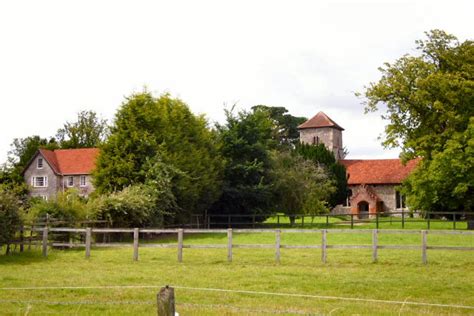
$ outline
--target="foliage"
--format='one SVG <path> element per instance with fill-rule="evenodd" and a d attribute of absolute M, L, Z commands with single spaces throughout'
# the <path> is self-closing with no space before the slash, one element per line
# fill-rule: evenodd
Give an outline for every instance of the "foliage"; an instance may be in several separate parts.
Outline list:
<path fill-rule="evenodd" d="M 443 151 L 439 152 L 434 152 L 430 160 L 426 159 L 421 161 L 418 169 L 408 177 L 405 183 L 404 192 L 408 194 L 408 204 L 415 209 L 447 211 L 457 211 L 474 212 L 474 117 L 471 117 L 469 125 L 467 129 L 464 133 L 455 133 L 450 140 L 448 140 Z"/>
<path fill-rule="evenodd" d="M 417 41 L 419 56 L 405 55 L 392 64 L 386 63 L 380 69 L 383 77 L 376 83 L 371 83 L 364 93 L 366 100 L 366 111 L 377 111 L 379 104 L 383 104 L 387 111 L 382 117 L 390 122 L 386 126 L 383 144 L 387 147 L 393 147 L 402 146 L 404 160 L 420 156 L 430 160 L 433 152 L 442 152 L 446 143 L 456 133 L 466 130 L 470 117 L 474 116 L 474 42 L 468 41 L 461 43 L 453 36 L 439 30 L 434 30 L 426 34 L 428 39 Z"/>
<path fill-rule="evenodd" d="M 275 136 L 277 143 L 283 146 L 288 146 L 292 147 L 299 142 L 299 132 L 297 127 L 308 119 L 304 117 L 296 117 L 292 115 L 287 113 L 289 111 L 284 107 L 274 107 L 262 105 L 258 105 L 251 108 L 254 111 L 267 111 L 269 116 L 274 122 L 275 130 Z"/>
<path fill-rule="evenodd" d="M 244 215 L 268 213 L 272 210 L 272 194 L 270 176 L 271 164 L 268 149 L 276 145 L 272 138 L 274 124 L 270 118 L 267 111 L 257 109 L 252 112 L 241 111 L 234 115 L 233 110 L 226 111 L 226 125 L 216 125 L 222 145 L 221 153 L 226 162 L 224 173 L 224 180 L 221 198 L 212 206 L 211 212 L 215 214 L 239 214 Z M 249 220 L 248 216 L 241 220 Z"/>
<path fill-rule="evenodd" d="M 334 182 L 336 188 L 328 198 L 329 207 L 334 207 L 335 205 L 340 204 L 345 200 L 347 192 L 347 183 L 346 168 L 337 162 L 332 152 L 326 148 L 324 144 L 313 145 L 309 144 L 299 144 L 296 148 L 296 152 L 304 158 L 314 162 L 326 170 L 330 177 Z"/>
<path fill-rule="evenodd" d="M 412 207 L 427 211 L 442 211 L 471 210 L 474 187 L 472 181 L 472 136 L 470 120 L 474 115 L 474 42 L 470 40 L 460 43 L 455 37 L 440 30 L 434 30 L 426 34 L 428 39 L 417 41 L 419 56 L 405 55 L 392 64 L 388 63 L 381 69 L 382 77 L 377 83 L 371 83 L 364 93 L 366 100 L 366 111 L 376 111 L 379 104 L 383 104 L 387 111 L 382 117 L 390 121 L 386 127 L 383 143 L 386 147 L 402 146 L 402 157 L 405 161 L 417 157 L 423 157 L 419 169 L 407 180 L 405 192 Z"/>
<path fill-rule="evenodd" d="M 166 165 L 176 171 L 172 176 L 171 186 L 179 209 L 176 215 L 178 220 L 185 220 L 190 214 L 203 212 L 207 207 L 217 199 L 220 192 L 221 176 L 223 162 L 219 155 L 215 134 L 208 129 L 205 117 L 193 115 L 186 104 L 180 100 L 171 98 L 167 93 L 156 98 L 146 91 L 127 98 L 118 111 L 109 137 L 102 147 L 101 153 L 98 159 L 95 175 L 95 184 L 99 193 L 106 193 L 119 191 L 131 185 L 146 183 L 147 175 L 152 165 L 150 161 L 160 160 L 162 165 Z"/>
<path fill-rule="evenodd" d="M 74 224 L 76 221 L 96 219 L 92 208 L 88 204 L 86 200 L 80 196 L 78 191 L 72 188 L 64 192 L 58 192 L 56 196 L 47 201 L 40 198 L 34 198 L 31 202 L 31 206 L 26 214 L 26 219 L 30 222 L 38 221 L 43 222 L 47 216 L 57 221 L 63 221 L 70 224 Z"/>
<path fill-rule="evenodd" d="M 169 214 L 169 210 L 173 207 L 174 200 L 169 200 L 164 192 L 160 192 L 154 187 L 142 184 L 138 184 L 124 188 L 122 191 L 112 193 L 99 197 L 93 202 L 94 208 L 97 212 L 98 218 L 110 221 L 116 227 L 163 227 L 164 214 Z"/>
<path fill-rule="evenodd" d="M 11 239 L 13 238 L 21 223 L 20 214 L 20 202 L 15 194 L 1 186 L 0 187 L 0 247 L 6 244 L 8 245 Z"/>
<path fill-rule="evenodd" d="M 60 147 L 64 149 L 73 148 L 91 148 L 100 146 L 105 140 L 108 134 L 108 128 L 107 121 L 98 117 L 94 111 L 82 111 L 78 113 L 77 122 L 66 122 L 63 127 L 57 131 L 56 137 L 60 143 Z"/>
<path fill-rule="evenodd" d="M 335 189 L 334 184 L 324 169 L 313 162 L 305 159 L 301 156 L 294 153 L 273 151 L 272 155 L 273 166 L 272 171 L 273 184 L 276 200 L 277 210 L 283 212 L 291 218 L 294 222 L 294 214 L 299 214 L 314 215 L 330 211 L 326 202 Z"/>

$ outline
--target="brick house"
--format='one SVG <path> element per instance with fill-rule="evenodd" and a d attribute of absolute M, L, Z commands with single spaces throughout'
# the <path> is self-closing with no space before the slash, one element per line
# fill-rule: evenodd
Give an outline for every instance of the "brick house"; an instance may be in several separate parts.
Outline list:
<path fill-rule="evenodd" d="M 393 211 L 406 211 L 405 199 L 398 190 L 399 187 L 403 181 L 415 168 L 419 160 L 415 159 L 403 165 L 400 159 L 350 160 L 344 159 L 343 152 L 342 131 L 345 130 L 321 111 L 312 118 L 302 124 L 298 127 L 300 134 L 300 142 L 305 143 L 314 144 L 323 143 L 327 148 L 333 152 L 337 160 L 346 167 L 348 180 L 348 195 L 344 204 L 336 206 L 332 211 L 335 213 L 349 213 L 356 214 L 360 217 L 366 217 L 369 213 Z"/>
<path fill-rule="evenodd" d="M 97 148 L 83 148 L 79 149 L 65 149 L 53 150 L 39 149 L 24 169 L 23 176 L 30 189 L 30 195 L 34 197 L 40 197 L 46 200 L 55 196 L 58 191 L 64 191 L 70 188 L 76 188 L 80 195 L 87 197 L 94 189 L 91 177 L 99 151 Z"/>

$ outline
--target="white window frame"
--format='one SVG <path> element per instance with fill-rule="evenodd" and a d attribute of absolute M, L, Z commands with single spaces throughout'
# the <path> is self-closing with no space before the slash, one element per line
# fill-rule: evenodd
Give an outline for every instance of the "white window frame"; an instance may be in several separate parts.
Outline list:
<path fill-rule="evenodd" d="M 68 176 L 66 180 L 66 186 L 69 187 L 73 187 L 74 185 L 74 176 Z M 71 180 L 73 181 L 70 181 Z"/>
<path fill-rule="evenodd" d="M 80 187 L 86 187 L 87 183 L 86 181 L 86 177 L 85 175 L 81 175 L 80 178 Z"/>
<path fill-rule="evenodd" d="M 37 169 L 43 169 L 44 163 L 44 159 L 41 157 L 40 156 L 37 160 Z M 41 165 L 40 163 L 41 161 Z"/>
<path fill-rule="evenodd" d="M 48 177 L 46 176 L 33 176 L 31 179 L 31 183 L 32 187 L 39 188 L 48 187 Z M 39 178 L 43 178 L 43 185 L 38 185 L 37 180 Z"/>
<path fill-rule="evenodd" d="M 48 196 L 46 195 L 40 195 L 40 196 L 44 201 L 48 201 Z"/>

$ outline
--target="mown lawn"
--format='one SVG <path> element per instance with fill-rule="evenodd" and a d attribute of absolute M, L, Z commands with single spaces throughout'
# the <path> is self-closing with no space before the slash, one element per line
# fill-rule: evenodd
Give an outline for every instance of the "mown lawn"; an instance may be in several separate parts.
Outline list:
<path fill-rule="evenodd" d="M 132 261 L 132 247 L 109 249 L 92 248 L 91 259 L 84 259 L 84 250 L 50 250 L 48 258 L 42 258 L 40 251 L 35 249 L 7 256 L 0 256 L 0 288 L 10 287 L 117 286 L 149 285 L 157 288 L 46 289 L 14 290 L 0 290 L 0 313 L 18 315 L 52 314 L 107 315 L 155 315 L 155 299 L 158 287 L 168 284 L 183 287 L 206 288 L 315 295 L 470 306 L 473 308 L 422 306 L 376 302 L 280 296 L 266 294 L 223 292 L 176 288 L 177 310 L 183 315 L 330 315 L 412 315 L 416 314 L 441 315 L 474 314 L 474 253 L 461 251 L 428 250 L 428 265 L 421 264 L 421 250 L 379 250 L 379 263 L 371 263 L 371 249 L 328 249 L 328 263 L 321 264 L 321 253 L 319 249 L 281 249 L 281 264 L 274 263 L 274 249 L 234 249 L 233 262 L 227 263 L 227 249 L 184 249 L 184 261 L 178 264 L 176 249 L 140 248 L 139 262 Z M 451 236 L 428 234 L 428 245 L 441 245 L 474 246 L 474 236 Z M 328 233 L 328 244 L 371 244 L 371 234 Z M 320 244 L 321 235 L 317 233 L 295 234 L 282 232 L 282 244 L 293 245 Z M 234 234 L 234 244 L 274 244 L 274 235 L 270 233 Z M 186 234 L 184 244 L 225 244 L 227 240 L 225 234 Z M 420 235 L 397 235 L 380 233 L 379 244 L 397 244 L 420 245 Z M 159 240 L 166 243 L 176 243 L 176 236 L 168 236 Z"/>

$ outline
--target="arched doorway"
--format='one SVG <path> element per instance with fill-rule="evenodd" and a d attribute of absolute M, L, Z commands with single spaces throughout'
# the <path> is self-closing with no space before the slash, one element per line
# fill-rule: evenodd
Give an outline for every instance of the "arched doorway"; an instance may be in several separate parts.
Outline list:
<path fill-rule="evenodd" d="M 368 218 L 369 216 L 369 203 L 365 201 L 360 201 L 358 204 L 358 215 L 360 219 L 364 218 Z"/>

